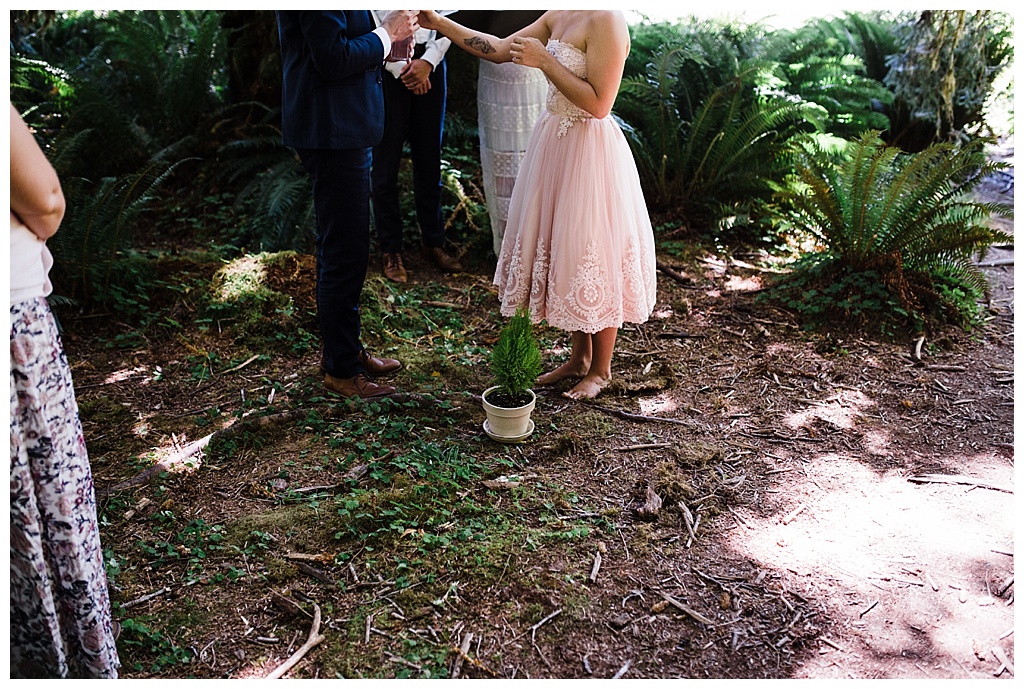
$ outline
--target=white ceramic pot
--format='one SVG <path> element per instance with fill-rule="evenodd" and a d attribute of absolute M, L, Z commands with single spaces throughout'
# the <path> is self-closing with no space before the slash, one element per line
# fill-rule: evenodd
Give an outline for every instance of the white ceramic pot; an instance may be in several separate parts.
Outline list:
<path fill-rule="evenodd" d="M 484 391 L 482 402 L 487 418 L 483 428 L 490 437 L 501 442 L 518 442 L 525 439 L 532 433 L 534 426 L 530 416 L 536 405 L 536 394 L 531 390 L 527 390 L 531 396 L 531 401 L 523 406 L 512 408 L 499 407 L 487 402 L 487 394 L 499 388 L 494 386 Z"/>

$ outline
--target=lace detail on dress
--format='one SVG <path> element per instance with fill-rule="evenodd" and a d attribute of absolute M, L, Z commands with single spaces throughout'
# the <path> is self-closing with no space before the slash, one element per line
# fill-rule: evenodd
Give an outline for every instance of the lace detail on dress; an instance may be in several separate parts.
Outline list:
<path fill-rule="evenodd" d="M 637 237 L 630 237 L 622 262 L 623 286 L 622 299 L 624 313 L 650 313 L 654 304 L 649 297 L 655 293 L 652 285 L 650 290 L 642 268 L 642 257 Z"/>
<path fill-rule="evenodd" d="M 521 237 L 517 236 L 513 250 L 508 261 L 507 268 L 504 272 L 507 277 L 499 295 L 503 306 L 508 303 L 519 305 L 525 303 L 528 292 L 528 283 L 525 279 L 521 247 Z M 500 259 L 496 274 L 501 274 L 503 267 Z M 501 258 L 506 254 L 503 250 Z"/>
<path fill-rule="evenodd" d="M 594 117 L 567 99 L 548 79 L 547 106 L 548 111 L 561 118 L 560 125 L 558 131 L 558 137 L 564 137 L 570 127 L 576 122 Z M 575 75 L 585 80 L 587 79 L 586 60 L 586 54 L 571 43 L 562 42 L 556 39 L 549 39 L 546 50 Z"/>
<path fill-rule="evenodd" d="M 590 325 L 599 323 L 602 313 L 610 306 L 608 297 L 611 288 L 606 271 L 602 267 L 598 257 L 598 249 L 596 240 L 592 239 L 588 242 L 583 259 L 571 283 L 569 292 L 566 296 L 567 304 L 579 319 Z"/>

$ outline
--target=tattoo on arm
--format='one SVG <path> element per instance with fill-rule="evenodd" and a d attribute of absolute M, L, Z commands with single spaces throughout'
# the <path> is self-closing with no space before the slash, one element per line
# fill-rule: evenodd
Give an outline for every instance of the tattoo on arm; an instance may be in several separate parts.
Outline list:
<path fill-rule="evenodd" d="M 464 42 L 467 46 L 474 49 L 483 54 L 488 54 L 496 52 L 496 50 L 487 40 L 477 36 L 472 36 L 464 40 Z"/>

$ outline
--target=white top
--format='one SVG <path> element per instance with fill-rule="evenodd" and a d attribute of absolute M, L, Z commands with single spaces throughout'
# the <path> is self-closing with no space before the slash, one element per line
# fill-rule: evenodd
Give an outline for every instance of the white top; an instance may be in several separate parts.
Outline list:
<path fill-rule="evenodd" d="M 10 302 L 14 304 L 34 298 L 47 296 L 53 291 L 48 275 L 49 271 L 53 264 L 52 256 L 44 241 L 40 239 L 29 229 L 12 215 L 10 238 L 11 249 L 10 256 Z"/>

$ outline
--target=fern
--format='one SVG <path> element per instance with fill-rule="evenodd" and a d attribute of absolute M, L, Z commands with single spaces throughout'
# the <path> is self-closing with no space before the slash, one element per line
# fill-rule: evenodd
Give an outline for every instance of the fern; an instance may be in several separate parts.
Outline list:
<path fill-rule="evenodd" d="M 921 315 L 924 304 L 939 297 L 934 285 L 937 276 L 959 280 L 978 292 L 985 290 L 986 280 L 974 263 L 995 243 L 1012 242 L 1012 237 L 987 225 L 991 215 L 1012 217 L 1012 208 L 1004 204 L 974 201 L 970 194 L 984 177 L 1007 166 L 987 159 L 984 139 L 958 146 L 951 143 L 934 145 L 917 154 L 907 154 L 883 143 L 875 131 L 866 133 L 851 145 L 849 159 L 837 166 L 812 150 L 798 167 L 803 191 L 791 196 L 796 228 L 812 233 L 822 243 L 822 252 L 816 263 L 828 262 L 852 274 L 874 272 L 907 311 Z"/>
<path fill-rule="evenodd" d="M 236 246 L 271 252 L 290 250 L 312 252 L 315 235 L 315 214 L 309 177 L 293 150 L 283 145 L 279 133 L 274 133 L 231 142 L 220 148 L 219 155 L 223 168 L 222 179 L 229 184 L 242 184 L 235 201 L 236 209 L 248 211 L 243 214 L 243 225 L 234 229 L 229 239 Z"/>
<path fill-rule="evenodd" d="M 154 164 L 140 172 L 118 178 L 105 178 L 95 185 L 81 178 L 73 178 L 64 182 L 63 189 L 67 202 L 67 210 L 59 231 L 48 242 L 54 257 L 54 282 L 64 294 L 77 298 L 88 299 L 111 284 L 114 266 L 131 243 L 133 232 L 141 215 L 153 199 L 155 190 L 170 176 L 178 165 Z"/>
<path fill-rule="evenodd" d="M 802 132 L 815 127 L 823 113 L 818 106 L 775 94 L 753 98 L 754 89 L 743 75 L 714 91 L 698 108 L 690 121 L 683 121 L 671 101 L 671 71 L 666 63 L 645 83 L 635 80 L 625 85 L 622 93 L 627 100 L 633 98 L 658 120 L 649 127 L 627 124 L 625 129 L 649 198 L 660 208 L 682 208 L 691 220 L 713 225 L 723 216 L 733 214 L 757 201 L 770 199 L 789 170 L 793 139 Z M 751 66 L 745 76 L 757 69 Z M 665 56 L 668 62 L 676 58 Z"/>

